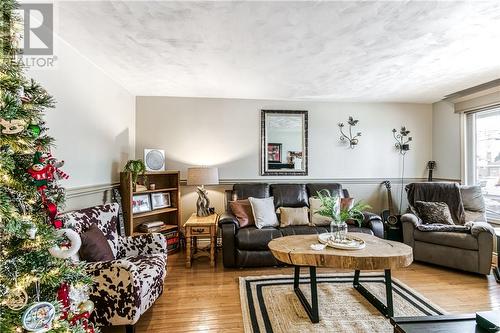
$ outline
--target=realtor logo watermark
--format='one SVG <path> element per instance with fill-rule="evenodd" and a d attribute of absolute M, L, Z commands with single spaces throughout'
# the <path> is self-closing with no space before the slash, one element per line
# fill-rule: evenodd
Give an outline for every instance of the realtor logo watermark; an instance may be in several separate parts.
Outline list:
<path fill-rule="evenodd" d="M 54 54 L 54 12 L 52 3 L 20 3 L 18 14 L 22 21 L 20 46 L 20 51 L 19 58 L 25 66 L 30 67 L 49 69 L 54 68 L 57 58 Z"/>

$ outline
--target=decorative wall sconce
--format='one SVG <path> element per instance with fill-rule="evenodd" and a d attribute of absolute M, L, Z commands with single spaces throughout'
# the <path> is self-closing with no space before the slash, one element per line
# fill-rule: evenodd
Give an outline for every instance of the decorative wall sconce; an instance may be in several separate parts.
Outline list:
<path fill-rule="evenodd" d="M 353 149 L 354 148 L 356 147 L 359 142 L 358 136 L 359 137 L 361 136 L 361 132 L 357 132 L 356 135 L 353 136 L 352 132 L 352 128 L 358 124 L 359 120 L 355 120 L 352 116 L 349 116 L 347 123 L 349 126 L 349 135 L 346 135 L 343 130 L 344 126 L 345 127 L 344 123 L 338 123 L 338 126 L 340 130 L 341 135 L 339 140 L 343 143 L 349 143 L 349 148 Z"/>
<path fill-rule="evenodd" d="M 410 132 L 411 131 L 407 130 L 405 126 L 402 126 L 399 132 L 395 129 L 392 130 L 394 138 L 395 138 L 396 142 L 395 146 L 397 150 L 399 150 L 400 154 L 404 155 L 408 150 L 410 150 L 409 142 L 413 141 L 412 140 L 412 137 L 408 136 Z"/>

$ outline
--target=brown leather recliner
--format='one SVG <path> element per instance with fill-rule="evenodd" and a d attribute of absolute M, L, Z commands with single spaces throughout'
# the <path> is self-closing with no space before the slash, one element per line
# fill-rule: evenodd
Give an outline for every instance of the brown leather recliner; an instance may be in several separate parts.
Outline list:
<path fill-rule="evenodd" d="M 283 228 L 268 227 L 259 229 L 254 226 L 240 228 L 238 221 L 230 211 L 226 211 L 219 219 L 219 225 L 222 229 L 223 251 L 223 263 L 225 267 L 240 267 L 273 266 L 280 265 L 268 248 L 268 244 L 272 239 L 284 236 L 306 234 L 317 234 L 330 231 L 328 227 L 316 226 L 291 226 Z M 342 197 L 349 197 L 348 191 L 342 188 L 340 183 L 288 184 L 247 183 L 243 184 L 234 184 L 233 190 L 241 200 L 250 197 L 262 198 L 274 196 L 275 208 L 284 207 L 301 207 L 308 206 L 310 196 L 315 196 L 319 190 L 326 189 Z M 381 218 L 377 215 L 370 213 L 364 213 L 364 220 L 361 227 L 349 225 L 349 231 L 368 233 L 383 238 L 384 230 Z"/>
<path fill-rule="evenodd" d="M 465 229 L 464 223 L 468 224 L 467 229 L 459 232 L 439 231 L 430 231 L 420 230 L 422 225 L 432 225 L 433 221 L 422 221 L 420 217 L 412 213 L 405 214 L 401 217 L 403 232 L 404 242 L 413 248 L 414 260 L 435 264 L 481 274 L 489 274 L 491 268 L 493 247 L 494 232 L 493 227 L 486 222 L 485 207 L 480 186 L 461 186 L 455 183 L 439 182 L 425 183 L 411 183 L 406 186 L 410 207 L 417 201 L 445 202 L 449 206 L 452 216 L 458 216 L 461 221 L 453 221 Z"/>

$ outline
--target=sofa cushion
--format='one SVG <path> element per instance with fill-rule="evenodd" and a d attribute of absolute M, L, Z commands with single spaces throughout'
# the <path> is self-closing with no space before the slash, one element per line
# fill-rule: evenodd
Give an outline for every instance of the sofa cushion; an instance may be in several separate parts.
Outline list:
<path fill-rule="evenodd" d="M 418 230 L 414 230 L 414 239 L 419 241 L 441 245 L 458 248 L 465 249 L 474 250 L 478 250 L 478 243 L 476 238 L 470 234 L 465 233 L 445 232 L 423 232 Z"/>
<path fill-rule="evenodd" d="M 308 194 L 310 197 L 315 196 L 313 197 L 317 196 L 317 192 L 322 190 L 325 189 L 329 191 L 331 195 L 336 195 L 340 197 L 344 197 L 344 192 L 342 189 L 342 185 L 338 183 L 311 183 L 306 185 L 307 190 Z"/>
<path fill-rule="evenodd" d="M 487 221 L 485 212 L 465 210 L 465 221 L 468 222 L 485 222 Z"/>
<path fill-rule="evenodd" d="M 235 192 L 238 200 L 245 199 L 250 197 L 261 198 L 265 198 L 270 196 L 269 185 L 265 183 L 246 183 L 242 184 L 233 184 L 233 192 Z"/>
<path fill-rule="evenodd" d="M 308 214 L 309 209 L 306 207 L 279 207 L 280 217 L 280 227 L 284 227 L 296 225 L 309 225 L 309 221 Z"/>
<path fill-rule="evenodd" d="M 255 198 L 251 197 L 248 199 L 251 205 L 256 227 L 260 229 L 264 227 L 275 227 L 279 226 L 279 221 L 278 221 L 274 207 L 274 202 L 273 197 L 267 198 Z"/>
<path fill-rule="evenodd" d="M 248 250 L 252 251 L 265 250 L 269 250 L 268 244 L 272 239 L 277 238 L 282 236 L 278 228 L 271 227 L 267 227 L 260 229 L 253 226 L 248 227 L 239 229 L 236 235 L 236 247 L 241 250 Z"/>
<path fill-rule="evenodd" d="M 238 220 L 240 227 L 245 227 L 251 225 L 255 225 L 255 222 L 253 214 L 251 205 L 248 199 L 244 199 L 246 200 L 241 200 L 231 201 L 229 204 L 232 212 Z"/>
<path fill-rule="evenodd" d="M 320 227 L 314 226 L 288 226 L 290 227 L 280 228 L 281 235 L 285 236 L 298 235 L 317 234 L 324 233 L 329 231 L 329 228 L 318 226 Z"/>
<path fill-rule="evenodd" d="M 274 204 L 276 208 L 283 207 L 301 207 L 308 206 L 308 197 L 305 184 L 272 184 L 271 187 L 271 194 L 274 198 Z"/>
<path fill-rule="evenodd" d="M 80 234 L 81 242 L 81 246 L 79 252 L 79 256 L 82 261 L 93 262 L 114 260 L 115 258 L 110 246 L 106 238 L 102 232 L 97 226 L 96 224 L 92 224 L 86 231 Z"/>
<path fill-rule="evenodd" d="M 433 202 L 415 201 L 415 207 L 419 215 L 425 224 L 441 224 L 454 225 L 450 210 L 447 204 L 443 202 Z"/>
<path fill-rule="evenodd" d="M 329 226 L 332 221 L 332 217 L 323 216 L 316 213 L 321 207 L 321 200 L 317 198 L 311 197 L 309 199 L 310 215 L 311 215 L 310 219 L 312 224 L 316 226 Z"/>
<path fill-rule="evenodd" d="M 481 188 L 479 185 L 474 185 L 470 186 L 466 185 L 460 185 L 460 191 L 463 203 L 464 209 L 475 212 L 485 212 L 486 208 L 485 209 L 485 204 Z"/>
<path fill-rule="evenodd" d="M 356 223 L 356 225 L 352 225 L 348 224 L 348 232 L 359 233 L 363 233 L 367 234 L 374 235 L 373 230 L 369 228 L 363 227 L 358 227 Z"/>

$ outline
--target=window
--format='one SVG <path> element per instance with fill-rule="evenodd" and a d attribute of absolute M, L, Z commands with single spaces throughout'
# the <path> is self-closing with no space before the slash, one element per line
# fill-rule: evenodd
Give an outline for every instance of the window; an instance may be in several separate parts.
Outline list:
<path fill-rule="evenodd" d="M 466 180 L 467 184 L 477 184 L 481 185 L 485 199 L 487 214 L 487 218 L 493 222 L 500 222 L 500 107 L 496 109 L 467 114 L 466 119 L 466 129 L 467 169 Z"/>

